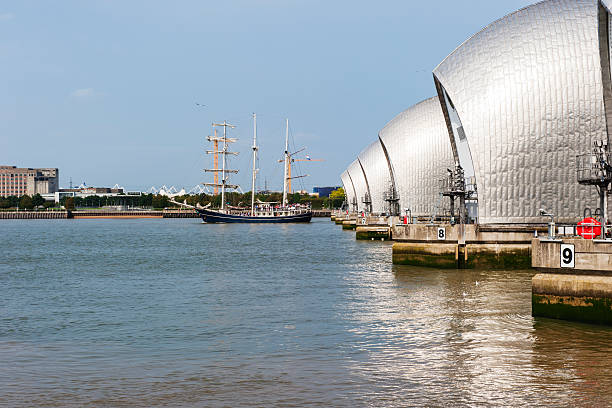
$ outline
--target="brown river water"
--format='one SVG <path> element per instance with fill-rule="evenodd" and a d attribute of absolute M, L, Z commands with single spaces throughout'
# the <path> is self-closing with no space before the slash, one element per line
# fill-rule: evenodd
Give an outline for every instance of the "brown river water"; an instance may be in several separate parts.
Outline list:
<path fill-rule="evenodd" d="M 454 271 L 392 266 L 390 243 L 355 241 L 354 235 L 321 218 L 308 225 L 205 225 L 193 219 L 93 220 L 8 220 L 0 225 L 0 407 L 137 407 L 280 406 L 284 407 L 522 406 L 612 407 L 612 328 L 531 317 L 531 271 Z"/>

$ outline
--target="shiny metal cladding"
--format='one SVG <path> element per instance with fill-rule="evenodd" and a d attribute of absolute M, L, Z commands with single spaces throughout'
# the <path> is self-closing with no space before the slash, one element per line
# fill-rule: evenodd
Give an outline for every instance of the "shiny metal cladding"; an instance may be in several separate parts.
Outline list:
<path fill-rule="evenodd" d="M 379 140 L 376 140 L 362 151 L 358 156 L 358 160 L 362 167 L 365 174 L 366 186 L 368 192 L 372 203 L 372 213 L 377 214 L 385 212 L 387 206 L 384 200 L 384 194 L 391 186 L 390 168 Z"/>
<path fill-rule="evenodd" d="M 352 204 L 356 197 L 355 189 L 348 173 L 348 170 L 346 170 L 341 174 L 341 179 L 345 193 L 347 202 L 351 211 L 352 209 Z"/>
<path fill-rule="evenodd" d="M 491 24 L 461 45 L 436 68 L 433 73 L 446 118 L 455 157 L 464 168 L 473 166 L 478 192 L 479 222 L 484 223 L 518 223 L 543 222 L 537 214 L 539 208 L 545 208 L 556 215 L 558 221 L 573 221 L 582 216 L 584 207 L 597 208 L 595 191 L 576 182 L 575 156 L 581 152 L 590 151 L 593 140 L 604 140 L 608 138 L 604 105 L 604 85 L 610 86 L 608 41 L 609 35 L 607 11 L 595 0 L 549 0 L 524 8 Z"/>
<path fill-rule="evenodd" d="M 365 211 L 365 206 L 363 200 L 367 192 L 368 191 L 364 173 L 360 164 L 358 160 L 354 160 L 349 166 L 347 171 L 349 175 L 355 189 L 355 193 L 357 198 L 358 211 Z"/>
<path fill-rule="evenodd" d="M 430 215 L 435 211 L 439 196 L 439 180 L 447 176 L 447 168 L 453 169 L 454 163 L 448 132 L 438 97 L 433 97 L 417 104 L 399 114 L 388 123 L 379 133 L 380 140 L 390 159 L 396 191 L 400 196 L 400 210 L 410 209 L 411 215 L 424 216 Z M 448 197 L 439 204 L 447 207 Z"/>

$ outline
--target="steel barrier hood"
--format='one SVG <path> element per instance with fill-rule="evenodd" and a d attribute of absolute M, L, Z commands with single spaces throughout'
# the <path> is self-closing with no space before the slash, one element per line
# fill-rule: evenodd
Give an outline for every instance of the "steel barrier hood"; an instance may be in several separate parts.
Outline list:
<path fill-rule="evenodd" d="M 341 174 L 341 179 L 345 193 L 346 199 L 350 210 L 353 210 L 352 206 L 355 201 L 356 196 L 354 187 L 347 170 L 346 170 Z"/>
<path fill-rule="evenodd" d="M 352 182 L 354 187 L 358 206 L 357 210 L 360 212 L 365 210 L 365 206 L 363 200 L 367 192 L 367 187 L 364 173 L 360 164 L 358 160 L 354 160 L 349 166 L 347 171 Z"/>
<path fill-rule="evenodd" d="M 389 165 L 379 140 L 376 140 L 360 153 L 357 160 L 360 162 L 364 172 L 366 181 L 366 187 L 372 202 L 372 212 L 378 214 L 387 212 L 387 206 L 384 198 L 385 192 L 389 191 L 392 187 Z"/>
<path fill-rule="evenodd" d="M 440 214 L 448 208 L 448 198 L 440 199 L 440 190 L 439 181 L 447 176 L 447 169 L 453 169 L 454 162 L 446 124 L 438 97 L 433 97 L 421 102 L 402 112 L 393 119 L 380 131 L 379 136 L 381 143 L 389 158 L 395 187 L 400 199 L 400 208 L 403 214 L 409 208 L 411 215 L 424 216 L 429 216 L 434 213 Z"/>
<path fill-rule="evenodd" d="M 612 102 L 610 95 L 610 56 L 609 47 L 610 19 L 606 8 L 612 1 L 578 0 L 548 0 L 526 7 L 491 24 L 461 45 L 436 68 L 433 73 L 456 160 L 467 166 L 472 165 L 478 190 L 478 210 L 480 223 L 526 223 L 547 221 L 538 216 L 538 209 L 543 208 L 553 213 L 560 222 L 573 222 L 582 217 L 585 206 L 594 209 L 598 206 L 596 189 L 577 184 L 575 155 L 590 151 L 593 140 L 608 140 Z"/>

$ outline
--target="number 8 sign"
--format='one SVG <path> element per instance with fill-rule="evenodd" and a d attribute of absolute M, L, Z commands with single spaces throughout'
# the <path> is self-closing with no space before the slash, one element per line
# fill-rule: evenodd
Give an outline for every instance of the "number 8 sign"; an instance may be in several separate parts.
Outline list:
<path fill-rule="evenodd" d="M 440 240 L 446 240 L 445 228 L 441 227 L 439 227 L 437 231 L 437 239 Z"/>
<path fill-rule="evenodd" d="M 560 244 L 560 250 L 561 268 L 575 268 L 575 246 L 572 244 Z"/>

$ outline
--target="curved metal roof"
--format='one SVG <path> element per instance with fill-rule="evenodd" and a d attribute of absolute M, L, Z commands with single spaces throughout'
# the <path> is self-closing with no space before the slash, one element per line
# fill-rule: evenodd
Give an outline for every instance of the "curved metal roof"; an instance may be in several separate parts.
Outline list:
<path fill-rule="evenodd" d="M 439 196 L 439 180 L 447 176 L 447 169 L 453 167 L 454 163 L 448 132 L 438 97 L 432 97 L 415 105 L 399 114 L 386 125 L 379 133 L 379 137 L 388 154 L 392 167 L 396 189 L 400 199 L 400 208 L 403 212 L 408 207 L 413 215 L 431 215 L 434 211 L 441 212 L 441 208 L 435 209 Z M 445 206 L 448 199 L 444 199 L 440 207 Z"/>
<path fill-rule="evenodd" d="M 346 197 L 347 202 L 350 210 L 352 210 L 352 205 L 356 196 L 354 187 L 349 175 L 348 170 L 346 170 L 341 174 L 341 179 L 344 189 Z"/>
<path fill-rule="evenodd" d="M 610 82 L 610 69 L 603 66 L 600 56 L 599 29 L 609 37 L 608 26 L 600 27 L 598 17 L 602 9 L 597 0 L 547 0 L 522 9 L 491 24 L 468 40 L 447 57 L 434 71 L 439 98 L 444 101 L 444 113 L 455 157 L 464 167 L 472 165 L 478 190 L 478 210 L 480 223 L 510 222 L 515 223 L 544 221 L 538 215 L 538 208 L 544 208 L 555 214 L 560 221 L 572 221 L 581 216 L 585 207 L 597 208 L 597 196 L 593 188 L 579 185 L 576 180 L 575 155 L 590 150 L 593 140 L 604 140 L 608 138 L 602 81 Z M 609 54 L 606 48 L 601 55 Z"/>
<path fill-rule="evenodd" d="M 391 184 L 390 168 L 381 144 L 380 140 L 376 140 L 363 150 L 358 156 L 358 160 L 361 164 L 365 175 L 368 190 L 372 203 L 372 212 L 378 214 L 387 212 L 387 205 L 384 199 L 385 192 L 389 191 Z"/>
<path fill-rule="evenodd" d="M 361 165 L 358 160 L 354 160 L 349 166 L 347 170 L 354 187 L 357 200 L 358 207 L 358 211 L 365 211 L 365 206 L 363 202 L 365 196 L 368 190 L 365 177 Z"/>

